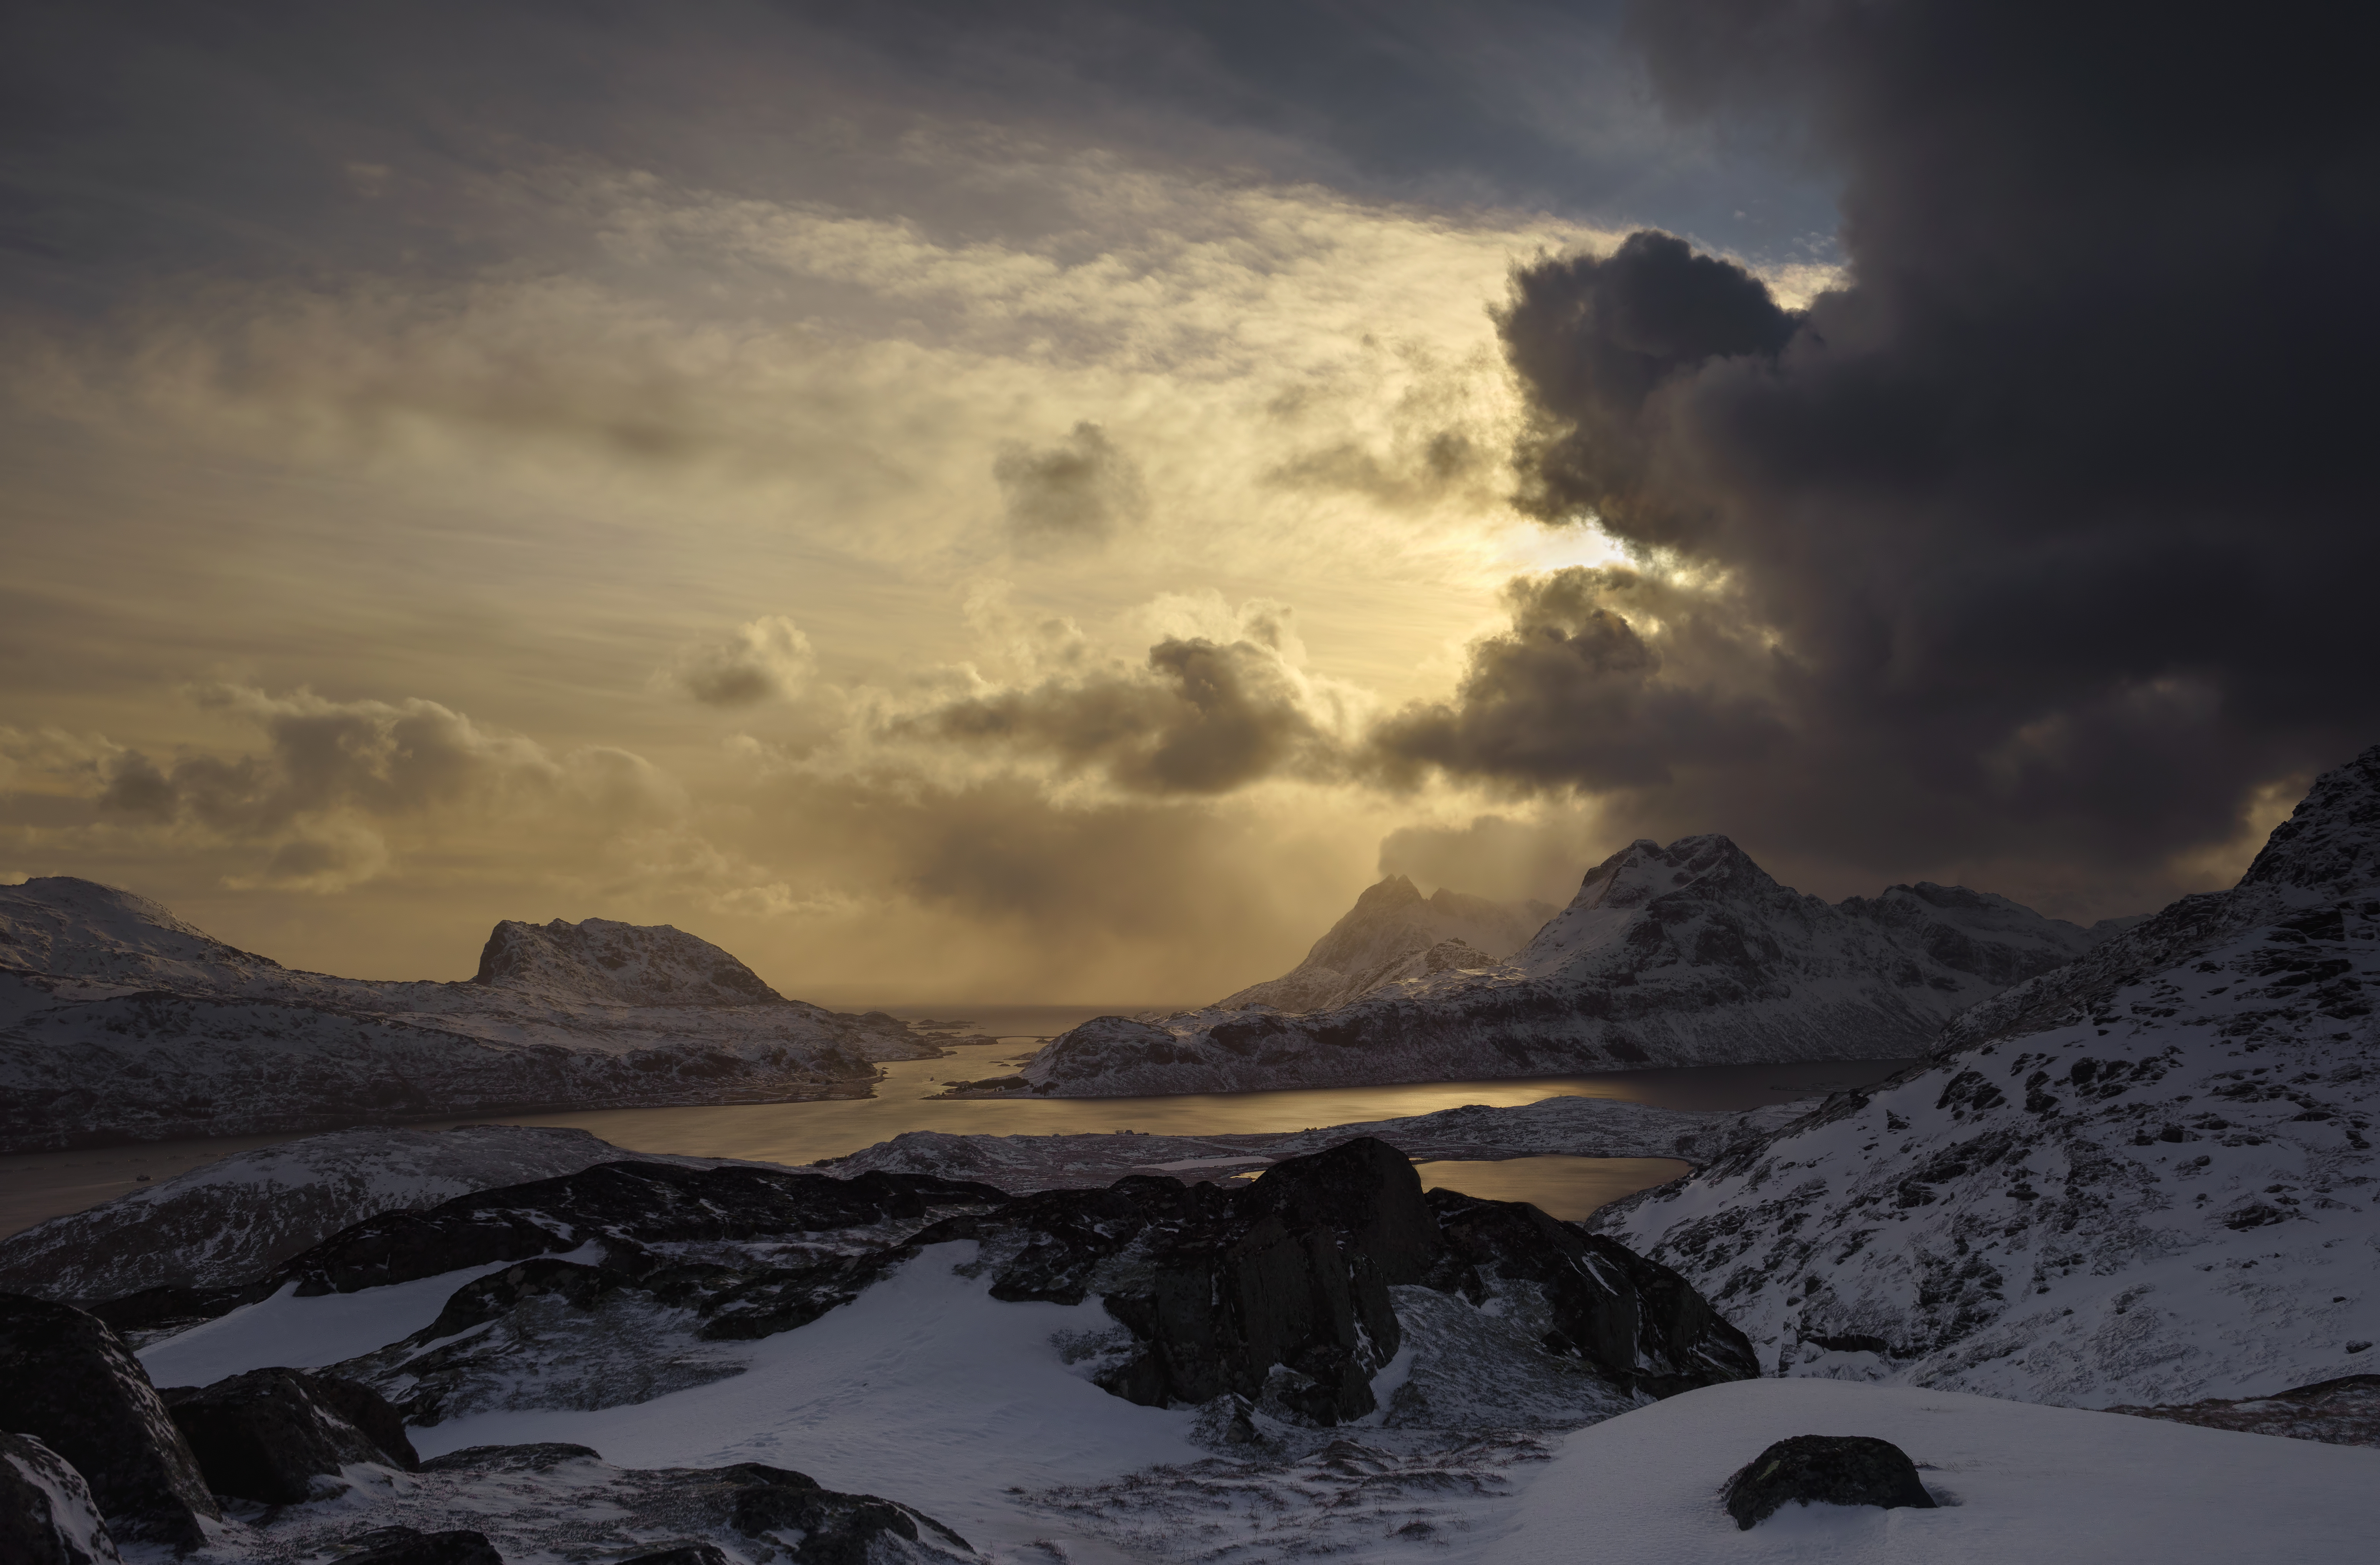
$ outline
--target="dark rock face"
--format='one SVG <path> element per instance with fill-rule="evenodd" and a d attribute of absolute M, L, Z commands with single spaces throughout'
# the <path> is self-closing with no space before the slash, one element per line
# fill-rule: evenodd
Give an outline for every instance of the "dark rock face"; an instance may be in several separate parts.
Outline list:
<path fill-rule="evenodd" d="M 221 1516 L 197 1463 L 140 1363 L 103 1323 L 78 1309 L 18 1295 L 0 1293 L 0 1383 L 8 1389 L 0 1412 L 10 1432 L 32 1436 L 79 1471 L 115 1535 L 193 1547 L 204 1540 L 200 1520 Z"/>
<path fill-rule="evenodd" d="M 806 1474 L 757 1463 L 743 1463 L 713 1470 L 682 1470 L 675 1474 L 696 1502 L 722 1501 L 731 1525 L 747 1537 L 761 1538 L 784 1531 L 801 1532 L 800 1556 L 805 1565 L 869 1565 L 874 1540 L 890 1535 L 911 1543 L 940 1542 L 971 1553 L 971 1547 L 955 1533 L 910 1508 L 872 1496 L 844 1494 L 824 1489 Z"/>
<path fill-rule="evenodd" d="M 2235 1399 L 2208 1399 L 2188 1403 L 2110 1406 L 2107 1412 L 2164 1419 L 2210 1427 L 2338 1444 L 2380 1447 L 2380 1375 L 2363 1374 L 2336 1377 L 2260 1397 Z"/>
<path fill-rule="evenodd" d="M 1137 1351 L 1099 1378 L 1110 1391 L 1144 1405 L 1201 1404 L 1226 1394 L 1264 1402 L 1317 1425 L 1336 1425 L 1374 1411 L 1370 1377 L 1402 1345 L 1390 1287 L 1421 1284 L 1485 1300 L 1482 1268 L 1546 1286 L 1561 1323 L 1547 1349 L 1588 1360 L 1622 1388 L 1660 1395 L 1756 1374 L 1750 1346 L 1672 1272 L 1524 1205 L 1425 1193 L 1409 1161 L 1384 1142 L 1361 1137 L 1323 1152 L 1281 1162 L 1240 1190 L 1135 1175 L 1103 1191 L 1045 1191 L 986 1214 L 955 1218 L 917 1235 L 916 1244 L 977 1238 L 998 1261 L 993 1296 L 1077 1304 L 1094 1291 L 1134 1338 Z"/>
<path fill-rule="evenodd" d="M 302 1504 L 351 1463 L 383 1463 L 412 1471 L 419 1462 L 396 1412 L 375 1391 L 355 1382 L 284 1368 L 262 1368 L 218 1381 L 203 1389 L 172 1389 L 160 1393 L 214 1493 L 271 1504 Z"/>
<path fill-rule="evenodd" d="M 504 1565 L 502 1557 L 485 1535 L 475 1531 L 455 1530 L 427 1535 L 410 1527 L 395 1526 L 377 1530 L 353 1541 L 364 1545 L 359 1551 L 339 1555 L 338 1565 Z"/>
<path fill-rule="evenodd" d="M 0 1434 L 0 1558 L 17 1565 L 120 1565 L 120 1556 L 79 1473 L 39 1440 L 24 1435 Z"/>
<path fill-rule="evenodd" d="M 720 948 L 669 926 L 644 927 L 592 917 L 574 925 L 557 918 L 541 927 L 510 919 L 496 924 L 486 944 L 473 983 L 647 1006 L 784 1004 L 788 1002 L 735 957 Z"/>
<path fill-rule="evenodd" d="M 1866 1437 L 1801 1436 L 1776 1442 L 1729 1479 L 1722 1491 L 1725 1506 L 1742 1530 L 1749 1530 L 1788 1502 L 1933 1509 L 1937 1503 L 1925 1488 L 1909 1456 L 1888 1441 Z"/>
<path fill-rule="evenodd" d="M 1432 1277 L 1433 1284 L 1478 1301 L 1486 1296 L 1482 1269 L 1544 1286 L 1557 1322 L 1544 1343 L 1548 1350 L 1587 1360 L 1621 1386 L 1664 1397 L 1702 1386 L 1758 1376 L 1757 1359 L 1749 1341 L 1676 1273 L 1612 1241 L 1555 1219 L 1528 1204 L 1487 1201 L 1443 1190 L 1430 1192 L 1427 1200 L 1445 1238 L 1446 1253 Z"/>
<path fill-rule="evenodd" d="M 650 1553 L 624 1561 L 622 1565 L 732 1565 L 726 1555 L 716 1546 L 709 1543 L 691 1543 L 684 1546 Z"/>
<path fill-rule="evenodd" d="M 260 1286 L 265 1294 L 294 1280 L 301 1295 L 353 1292 L 492 1262 L 526 1260 L 601 1242 L 611 1265 L 634 1276 L 662 1264 L 645 1247 L 650 1244 L 785 1238 L 928 1216 L 929 1207 L 1009 1200 L 996 1187 L 923 1175 L 870 1173 L 848 1180 L 786 1170 L 753 1168 L 686 1169 L 673 1165 L 628 1161 L 604 1164 L 564 1177 L 473 1193 L 422 1212 L 390 1212 L 353 1226 L 285 1263 Z"/>

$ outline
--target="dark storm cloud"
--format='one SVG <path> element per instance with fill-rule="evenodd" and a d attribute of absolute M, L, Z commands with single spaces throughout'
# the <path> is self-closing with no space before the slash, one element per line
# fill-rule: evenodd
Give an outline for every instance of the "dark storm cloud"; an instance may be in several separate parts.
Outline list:
<path fill-rule="evenodd" d="M 1414 705 L 1378 725 L 1369 738 L 1374 762 L 1389 780 L 1408 782 L 1427 766 L 1461 778 L 1515 783 L 1530 789 L 1576 787 L 1596 792 L 1668 782 L 1681 765 L 1743 764 L 1755 759 L 1782 736 L 1760 695 L 1728 691 L 1711 683 L 1715 626 L 1704 606 L 1669 592 L 1662 638 L 1673 650 L 1670 661 L 1624 615 L 1656 588 L 1632 570 L 1572 568 L 1512 583 L 1505 594 L 1512 627 L 1475 642 L 1452 702 Z M 1682 651 L 1684 667 L 1663 668 Z"/>
<path fill-rule="evenodd" d="M 1769 696 L 1792 738 L 1754 768 L 1675 774 L 1622 800 L 1640 820 L 1767 838 L 1787 850 L 1886 867 L 2013 855 L 2144 873 L 2175 851 L 2229 839 L 2254 785 L 2327 765 L 2380 734 L 2371 588 L 2380 563 L 2364 455 L 2380 329 L 2380 169 L 2372 98 L 2339 11 L 2288 8 L 2192 17 L 2126 7 L 1694 1 L 1643 7 L 1634 31 L 1669 103 L 1839 167 L 1851 284 L 1789 317 L 1744 273 L 1663 235 L 1640 234 L 1609 259 L 1549 261 L 1521 271 L 1500 323 L 1536 423 L 1520 447 L 1522 501 L 1549 518 L 1596 516 L 1617 537 L 1719 578 L 1779 644 Z M 1469 760 L 1521 782 L 1626 786 L 1603 748 L 1462 744 L 1552 689 L 1591 726 L 1634 675 L 1627 636 L 1575 618 L 1561 637 L 1483 648 L 1460 701 L 1402 747 L 1458 770 Z"/>
<path fill-rule="evenodd" d="M 1009 530 L 1020 548 L 1032 552 L 1105 542 L 1124 524 L 1138 518 L 1146 509 L 1146 491 L 1136 464 L 1111 443 L 1099 424 L 1079 421 L 1065 440 L 1039 449 L 1016 442 L 1004 446 L 993 464 L 993 475 L 1002 493 Z"/>
<path fill-rule="evenodd" d="M 894 732 L 923 734 L 1050 760 L 1067 772 L 1098 771 L 1124 791 L 1146 795 L 1215 795 L 1277 774 L 1318 774 L 1334 765 L 1332 750 L 1310 715 L 1294 680 L 1272 648 L 1246 640 L 1220 643 L 1203 637 L 1168 638 L 1150 649 L 1145 668 L 1049 680 L 1036 686 L 963 699 L 898 724 Z"/>

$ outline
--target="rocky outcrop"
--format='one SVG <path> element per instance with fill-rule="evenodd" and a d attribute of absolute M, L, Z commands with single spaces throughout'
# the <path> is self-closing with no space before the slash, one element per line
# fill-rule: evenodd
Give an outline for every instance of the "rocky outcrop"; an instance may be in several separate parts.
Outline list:
<path fill-rule="evenodd" d="M 2334 1444 L 2380 1447 L 2380 1375 L 2358 1373 L 2260 1396 L 2210 1399 L 2185 1403 L 2142 1406 L 2116 1405 L 2105 1411 L 2229 1430 Z"/>
<path fill-rule="evenodd" d="M 194 1458 L 139 1362 L 106 1326 L 80 1310 L 20 1295 L 0 1293 L 0 1384 L 8 1388 L 0 1410 L 7 1432 L 30 1436 L 71 1465 L 87 1483 L 90 1494 L 116 1538 L 154 1540 L 187 1548 L 205 1540 L 201 1521 L 221 1517 Z"/>
<path fill-rule="evenodd" d="M 376 1391 L 357 1382 L 285 1368 L 261 1368 L 203 1387 L 167 1389 L 159 1392 L 213 1493 L 266 1504 L 296 1504 L 344 1489 L 343 1471 L 352 1464 L 373 1463 L 411 1471 L 419 1463 L 398 1414 Z"/>
<path fill-rule="evenodd" d="M 505 1111 L 865 1096 L 878 1060 L 926 1057 L 935 1047 L 887 1014 L 847 1015 L 781 998 L 727 953 L 681 931 L 610 923 L 499 926 L 477 981 L 453 984 L 370 982 L 298 972 L 211 940 L 147 900 L 70 878 L 42 878 L 0 890 L 0 1152 L 174 1137 L 289 1131 Z"/>
<path fill-rule="evenodd" d="M 2002 898 L 1937 886 L 1900 887 L 1837 907 L 1779 885 L 1725 836 L 1634 843 L 1589 872 L 1577 896 L 1507 963 L 1491 969 L 1415 974 L 1335 1009 L 1304 1015 L 1208 1010 L 1148 1022 L 1099 1018 L 1053 1040 L 1024 1068 L 1025 1092 L 1062 1096 L 1117 1096 L 1565 1074 L 1652 1066 L 1910 1057 L 1926 1049 L 1949 1016 L 2012 982 L 2060 965 L 2092 948 L 2093 932 L 2039 916 Z"/>
<path fill-rule="evenodd" d="M 374 1530 L 355 1540 L 363 1546 L 358 1550 L 339 1555 L 340 1565 L 504 1565 L 503 1558 L 484 1534 L 465 1528 L 426 1533 L 410 1527 L 395 1526 Z"/>
<path fill-rule="evenodd" d="M 786 1000 L 729 952 L 670 926 L 643 927 L 594 917 L 574 924 L 557 918 L 541 927 L 508 920 L 497 924 L 485 945 L 472 983 L 539 995 L 638 1006 L 786 1004 Z"/>
<path fill-rule="evenodd" d="M 2359 1369 L 2376 1331 L 2369 1300 L 2380 1297 L 2380 1171 L 2370 1134 L 2380 1110 L 2374 996 L 2380 993 L 2380 747 L 2322 777 L 2233 891 L 2184 898 L 2078 960 L 1976 1006 L 1946 1031 L 1947 1053 L 1867 1092 L 1840 1095 L 1789 1126 L 1747 1141 L 1689 1178 L 1598 1212 L 1594 1227 L 1678 1270 L 1746 1330 L 1774 1371 L 1909 1383 L 2082 1406 L 2174 1404 L 2249 1397 L 2265 1386 L 2316 1383 Z"/>
<path fill-rule="evenodd" d="M 549 1178 L 637 1156 L 581 1130 L 560 1127 L 479 1125 L 435 1131 L 359 1126 L 232 1156 L 0 1240 L 0 1289 L 82 1304 L 161 1290 L 138 1314 L 127 1304 L 121 1316 L 100 1312 L 120 1329 L 211 1313 L 204 1291 L 238 1289 L 278 1263 L 368 1218 L 394 1210 L 420 1210 L 473 1191 Z"/>
<path fill-rule="evenodd" d="M 1403 875 L 1390 875 L 1360 894 L 1354 906 L 1315 944 L 1300 965 L 1282 977 L 1245 989 L 1216 1003 L 1219 1012 L 1262 1008 L 1297 1013 L 1335 1009 L 1395 982 L 1442 972 L 1491 967 L 1523 946 L 1558 910 L 1544 902 L 1500 903 L 1441 888 L 1426 899 Z"/>
<path fill-rule="evenodd" d="M 26 1435 L 0 1433 L 0 1558 L 16 1565 L 120 1565 L 120 1555 L 79 1472 L 38 1439 Z"/>
<path fill-rule="evenodd" d="M 1937 1509 L 1906 1452 L 1888 1441 L 1864 1436 L 1797 1436 L 1775 1442 L 1729 1479 L 1722 1490 L 1723 1504 L 1741 1530 L 1750 1530 L 1787 1503 Z"/>
<path fill-rule="evenodd" d="M 1358 1138 L 1320 1153 L 1285 1160 L 1237 1191 L 1159 1178 L 1126 1178 L 1105 1191 L 1046 1191 L 986 1214 L 954 1219 L 916 1236 L 918 1244 L 965 1237 L 984 1242 L 995 1298 L 1076 1303 L 1096 1292 L 1135 1344 L 1097 1377 L 1111 1392 L 1147 1405 L 1204 1404 L 1229 1396 L 1298 1421 L 1329 1425 L 1361 1417 L 1378 1407 L 1371 1378 L 1402 1344 L 1395 1289 L 1418 1285 L 1486 1303 L 1487 1275 L 1548 1288 L 1565 1328 L 1548 1335 L 1542 1349 L 1585 1362 L 1620 1390 L 1660 1395 L 1754 1374 L 1750 1348 L 1674 1275 L 1524 1206 L 1425 1194 L 1405 1156 L 1375 1138 Z"/>

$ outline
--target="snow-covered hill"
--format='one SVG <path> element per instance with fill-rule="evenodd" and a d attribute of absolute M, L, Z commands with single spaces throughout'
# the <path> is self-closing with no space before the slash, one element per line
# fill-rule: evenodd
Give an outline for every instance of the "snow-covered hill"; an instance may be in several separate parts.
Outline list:
<path fill-rule="evenodd" d="M 1023 1090 L 1059 1096 L 1119 1096 L 1565 1074 L 1639 1067 L 1912 1056 L 1925 1049 L 1949 1016 L 2007 986 L 2079 957 L 2106 933 L 2044 917 L 2002 897 L 1923 883 L 1832 905 L 1778 884 L 1727 837 L 1633 843 L 1588 873 L 1576 897 L 1505 964 L 1423 972 L 1377 987 L 1353 1003 L 1305 1016 L 1205 1010 L 1150 1022 L 1100 1017 L 1054 1040 L 1025 1068 Z"/>
<path fill-rule="evenodd" d="M 1527 941 L 1558 910 L 1545 902 L 1500 903 L 1441 888 L 1426 899 L 1403 875 L 1391 875 L 1362 892 L 1354 907 L 1314 945 L 1301 964 L 1285 976 L 1246 988 L 1216 1003 L 1214 1010 L 1235 1011 L 1262 1008 L 1294 1013 L 1337 1009 L 1390 983 L 1453 969 L 1485 967 L 1500 962 Z"/>
<path fill-rule="evenodd" d="M 2233 891 L 2182 899 L 2078 962 L 2012 989 L 1958 1018 L 1943 1056 L 1866 1094 L 1842 1094 L 1803 1120 L 1682 1181 L 1597 1214 L 1597 1226 L 1680 1269 L 1748 1331 L 1772 1370 L 1939 1387 L 2085 1406 L 2258 1395 L 2372 1368 L 2380 1332 L 2380 1167 L 2369 1134 L 2380 1102 L 2380 746 L 2321 778 Z"/>
<path fill-rule="evenodd" d="M 144 897 L 61 876 L 0 888 L 0 1152 L 180 1136 L 289 1131 L 451 1114 L 865 1095 L 879 1060 L 930 1056 L 934 1049 L 889 1015 L 847 1015 L 778 997 L 730 954 L 681 931 L 610 923 L 499 925 L 470 983 L 377 982 L 297 972 L 212 940 Z"/>

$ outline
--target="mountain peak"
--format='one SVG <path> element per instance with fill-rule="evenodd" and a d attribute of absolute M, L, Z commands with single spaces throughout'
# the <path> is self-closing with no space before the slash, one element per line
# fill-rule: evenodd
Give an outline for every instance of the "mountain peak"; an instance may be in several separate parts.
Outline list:
<path fill-rule="evenodd" d="M 1356 907 L 1380 911 L 1421 904 L 1425 900 L 1411 880 L 1402 873 L 1395 873 L 1386 877 L 1358 894 Z"/>
<path fill-rule="evenodd" d="M 780 1004 L 784 999 L 728 952 L 670 926 L 639 926 L 593 917 L 573 924 L 557 918 L 541 927 L 510 919 L 495 925 L 472 983 L 566 998 L 644 1006 Z"/>
<path fill-rule="evenodd" d="M 1730 838 L 1717 832 L 1682 838 L 1665 846 L 1649 839 L 1638 839 L 1604 860 L 1586 875 L 1572 905 L 1575 908 L 1633 908 L 1691 885 L 1713 881 L 1766 889 L 1777 884 Z"/>
<path fill-rule="evenodd" d="M 0 964 L 67 977 L 164 983 L 194 980 L 212 986 L 258 972 L 281 970 L 272 959 L 229 946 L 174 915 L 161 904 L 129 891 L 75 877 L 37 877 L 17 886 L 0 886 Z"/>
<path fill-rule="evenodd" d="M 2344 764 L 2320 775 L 2288 819 L 2276 828 L 2240 883 L 2243 887 L 2254 885 L 2284 886 L 2339 893 L 2380 883 L 2380 746 L 2374 746 Z"/>

